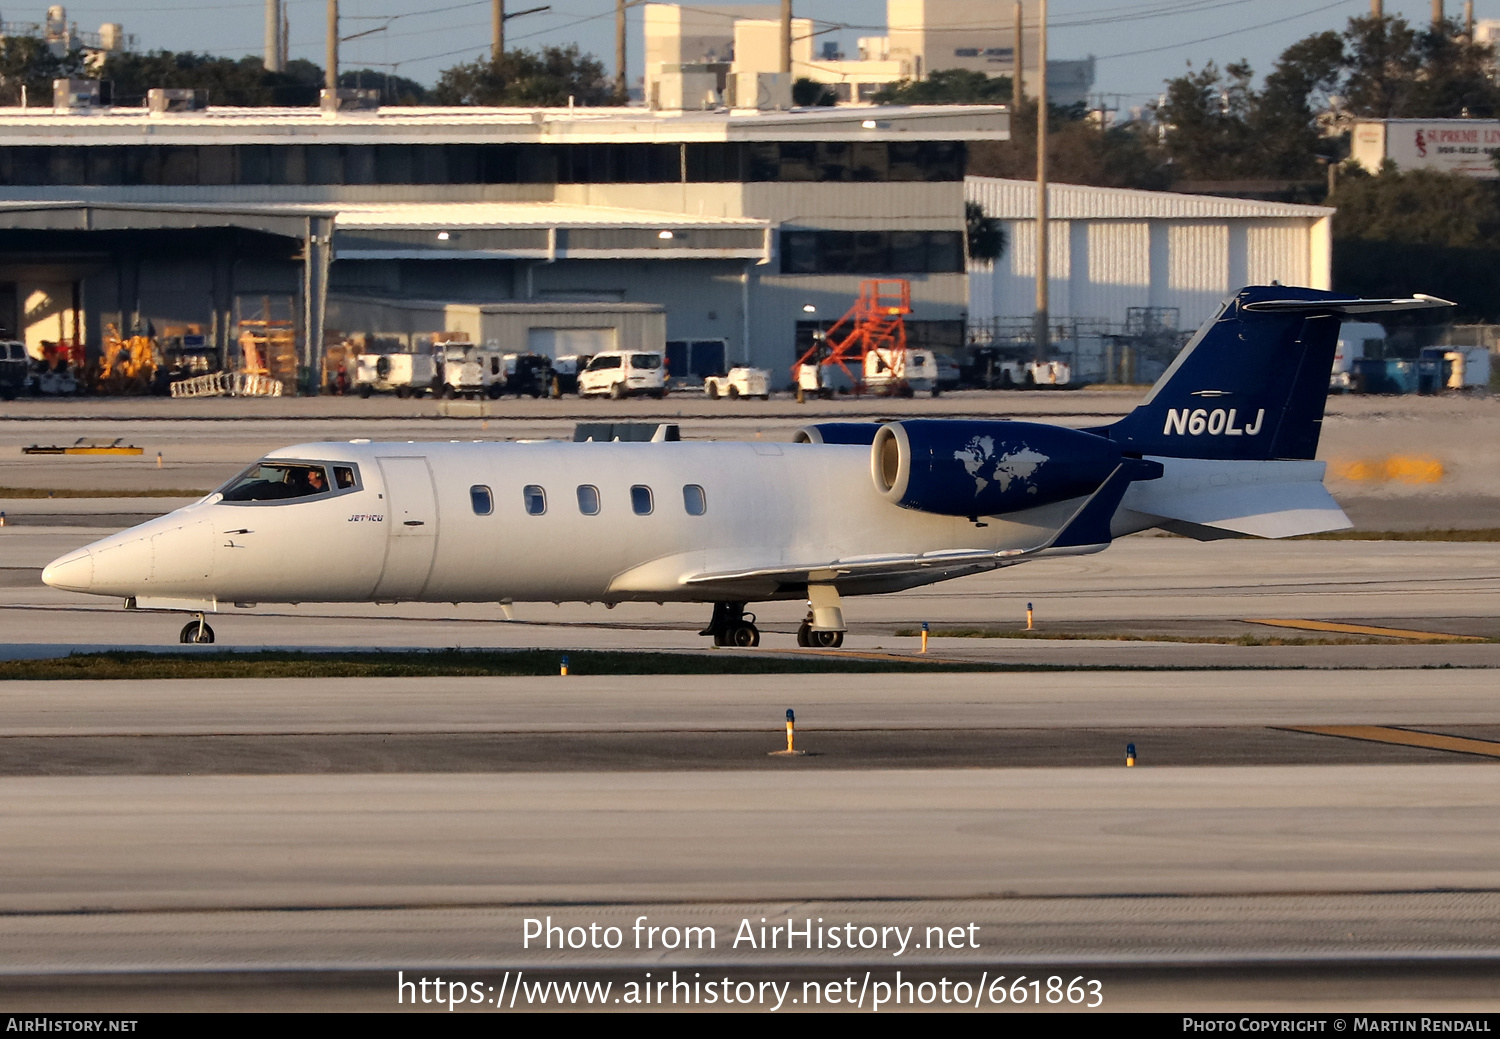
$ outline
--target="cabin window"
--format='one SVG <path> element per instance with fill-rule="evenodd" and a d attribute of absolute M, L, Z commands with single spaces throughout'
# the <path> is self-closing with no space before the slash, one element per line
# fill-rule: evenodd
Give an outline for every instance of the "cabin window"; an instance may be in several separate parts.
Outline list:
<path fill-rule="evenodd" d="M 488 486 L 480 485 L 475 485 L 470 488 L 471 504 L 476 515 L 490 515 L 493 511 L 493 498 L 491 490 Z"/>
<path fill-rule="evenodd" d="M 543 515 L 546 511 L 546 498 L 544 489 L 538 485 L 528 485 L 524 488 L 523 495 L 526 512 L 531 515 Z"/>
<path fill-rule="evenodd" d="M 650 488 L 643 485 L 633 485 L 631 489 L 631 499 L 633 511 L 638 515 L 650 515 L 653 510 L 653 496 Z"/>
<path fill-rule="evenodd" d="M 600 498 L 598 488 L 592 485 L 580 485 L 577 489 L 577 496 L 578 506 L 581 514 L 589 516 L 597 515 L 600 511 Z"/>
<path fill-rule="evenodd" d="M 690 484 L 683 487 L 684 506 L 687 513 L 693 516 L 700 516 L 706 513 L 706 496 L 703 486 Z"/>

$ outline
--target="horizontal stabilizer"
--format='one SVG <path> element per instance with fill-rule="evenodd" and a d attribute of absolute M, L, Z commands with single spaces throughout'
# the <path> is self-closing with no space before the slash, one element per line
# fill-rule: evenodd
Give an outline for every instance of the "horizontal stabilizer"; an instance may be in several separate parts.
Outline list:
<path fill-rule="evenodd" d="M 1352 524 L 1321 482 L 1325 464 L 1315 461 L 1218 462 L 1175 459 L 1166 461 L 1166 476 L 1150 484 L 1134 484 L 1124 499 L 1123 508 L 1162 519 L 1262 538 L 1280 538 L 1351 528 Z"/>
<path fill-rule="evenodd" d="M 1313 300 L 1299 299 L 1265 300 L 1245 303 L 1241 309 L 1252 312 L 1273 313 L 1334 313 L 1342 315 L 1362 315 L 1431 309 L 1455 306 L 1451 302 L 1423 294 L 1418 294 L 1408 298 L 1378 299 L 1362 299 L 1358 298 Z"/>

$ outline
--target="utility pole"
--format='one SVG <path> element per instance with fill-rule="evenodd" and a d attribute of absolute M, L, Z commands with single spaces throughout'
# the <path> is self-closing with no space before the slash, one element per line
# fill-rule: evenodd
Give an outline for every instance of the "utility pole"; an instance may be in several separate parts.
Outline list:
<path fill-rule="evenodd" d="M 1443 0 L 1432 0 L 1431 11 L 1432 26 L 1434 30 L 1439 30 L 1442 26 L 1445 20 Z"/>
<path fill-rule="evenodd" d="M 327 24 L 325 84 L 329 91 L 336 92 L 338 88 L 339 15 L 338 0 L 327 0 Z"/>
<path fill-rule="evenodd" d="M 267 71 L 280 72 L 285 71 L 285 58 L 282 46 L 282 33 L 281 29 L 282 15 L 280 0 L 266 0 L 265 9 L 265 47 L 264 66 Z"/>
<path fill-rule="evenodd" d="M 1384 18 L 1383 9 L 1383 0 L 1371 0 L 1371 19 L 1380 20 Z"/>
<path fill-rule="evenodd" d="M 1047 88 L 1047 0 L 1040 0 L 1037 92 L 1038 114 L 1037 118 L 1036 233 L 1036 311 L 1034 325 L 1034 361 L 1045 362 L 1049 351 L 1049 281 L 1047 153 L 1048 111 Z"/>
<path fill-rule="evenodd" d="M 1466 38 L 1471 42 L 1473 41 L 1474 19 L 1474 11 L 1473 0 L 1465 0 L 1463 9 L 1464 13 L 1464 33 Z"/>
<path fill-rule="evenodd" d="M 615 38 L 616 50 L 616 92 L 622 100 L 627 97 L 628 85 L 626 62 L 626 12 L 627 0 L 616 0 Z"/>
<path fill-rule="evenodd" d="M 1017 105 L 1025 101 L 1024 82 L 1023 8 L 1021 0 L 1016 0 L 1014 7 L 1014 39 L 1013 54 L 1014 62 L 1013 101 Z"/>
<path fill-rule="evenodd" d="M 492 35 L 491 58 L 492 62 L 498 62 L 504 54 L 505 44 L 505 32 L 504 28 L 505 16 L 505 7 L 504 0 L 492 0 Z"/>
<path fill-rule="evenodd" d="M 780 29 L 780 71 L 789 75 L 792 70 L 791 53 L 792 0 L 781 0 Z"/>

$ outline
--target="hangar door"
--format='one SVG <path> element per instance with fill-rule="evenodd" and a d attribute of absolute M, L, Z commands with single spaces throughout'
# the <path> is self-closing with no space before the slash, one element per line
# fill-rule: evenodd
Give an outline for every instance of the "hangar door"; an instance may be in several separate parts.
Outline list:
<path fill-rule="evenodd" d="M 617 329 L 613 327 L 570 328 L 532 327 L 527 330 L 527 350 L 531 353 L 542 354 L 553 358 L 578 355 L 592 355 L 618 349 Z"/>

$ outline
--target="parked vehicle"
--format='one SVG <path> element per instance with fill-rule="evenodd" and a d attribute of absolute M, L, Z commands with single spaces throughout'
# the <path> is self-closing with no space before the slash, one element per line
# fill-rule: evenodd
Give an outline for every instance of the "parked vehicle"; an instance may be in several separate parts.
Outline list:
<path fill-rule="evenodd" d="M 707 396 L 711 399 L 726 397 L 730 399 L 753 397 L 769 400 L 771 373 L 764 369 L 739 366 L 730 369 L 726 375 L 705 376 L 704 389 Z"/>
<path fill-rule="evenodd" d="M 394 393 L 397 397 L 420 396 L 429 391 L 436 391 L 440 386 L 436 361 L 428 354 L 394 353 L 390 354 L 363 354 L 358 358 L 354 381 L 359 395 L 365 399 L 376 393 Z"/>
<path fill-rule="evenodd" d="M 517 396 L 526 395 L 536 398 L 546 395 L 551 396 L 554 378 L 551 359 L 545 355 L 532 353 L 504 354 L 503 363 L 503 392 Z"/>
<path fill-rule="evenodd" d="M 938 367 L 935 355 L 926 349 L 908 350 L 879 348 L 867 351 L 864 357 L 863 380 L 866 389 L 871 393 L 898 396 L 909 396 L 919 392 L 929 392 L 937 396 Z"/>
<path fill-rule="evenodd" d="M 636 395 L 649 395 L 659 399 L 665 396 L 665 371 L 661 354 L 656 352 L 634 351 L 606 351 L 594 356 L 586 368 L 578 377 L 578 393 L 583 396 L 606 395 L 613 399 Z"/>
<path fill-rule="evenodd" d="M 488 396 L 497 398 L 505 387 L 505 357 L 495 345 L 482 346 L 467 342 L 449 342 L 437 348 L 442 365 L 438 374 L 439 392 L 446 398 Z"/>
<path fill-rule="evenodd" d="M 0 399 L 8 401 L 13 400 L 26 390 L 30 371 L 30 359 L 24 344 L 16 340 L 0 341 Z"/>
<path fill-rule="evenodd" d="M 564 355 L 551 360 L 552 379 L 550 396 L 554 398 L 578 393 L 578 376 L 587 366 L 591 359 L 590 355 Z"/>

